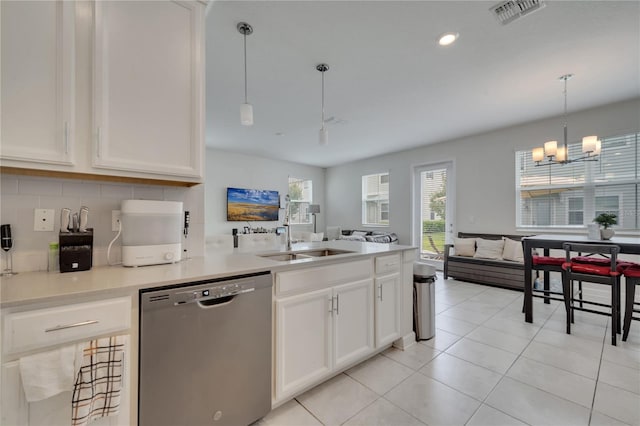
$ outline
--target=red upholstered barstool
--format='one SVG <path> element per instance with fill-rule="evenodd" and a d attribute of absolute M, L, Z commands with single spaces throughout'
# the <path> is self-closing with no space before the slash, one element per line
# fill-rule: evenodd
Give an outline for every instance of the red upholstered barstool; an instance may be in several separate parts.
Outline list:
<path fill-rule="evenodd" d="M 563 292 L 559 292 L 550 290 L 549 281 L 549 272 L 555 272 L 562 273 L 562 266 L 565 262 L 565 259 L 561 257 L 539 256 L 534 254 L 532 257 L 532 271 L 536 271 L 536 278 L 539 278 L 539 272 L 543 272 L 544 282 L 544 290 L 536 289 L 532 289 L 533 297 L 544 298 L 546 304 L 551 300 L 564 301 L 564 297 L 554 297 L 550 295 L 556 295 L 563 296 Z M 535 294 L 535 292 L 543 292 L 544 295 Z"/>
<path fill-rule="evenodd" d="M 562 266 L 563 272 L 563 290 L 567 315 L 566 324 L 566 333 L 571 334 L 571 325 L 573 318 L 573 311 L 578 310 L 612 317 L 612 345 L 616 345 L 616 335 L 621 331 L 620 316 L 620 273 L 618 269 L 617 256 L 620 250 L 618 246 L 611 244 L 590 244 L 564 243 L 563 247 L 566 254 L 565 262 Z M 573 286 L 573 281 L 589 282 L 599 284 L 608 285 L 611 290 L 611 305 L 587 300 L 582 297 L 578 301 L 590 305 L 610 308 L 611 312 L 604 312 L 591 309 L 581 306 L 575 306 L 572 292 Z M 570 256 L 577 252 L 605 256 L 601 258 L 593 258 L 589 263 L 580 263 Z"/>
<path fill-rule="evenodd" d="M 622 341 L 626 341 L 628 336 L 631 322 L 631 320 L 640 320 L 640 317 L 633 316 L 634 313 L 640 313 L 640 309 L 634 307 L 640 304 L 635 302 L 635 289 L 637 285 L 640 285 L 640 265 L 634 264 L 623 268 L 623 273 L 625 280 L 625 310 Z"/>

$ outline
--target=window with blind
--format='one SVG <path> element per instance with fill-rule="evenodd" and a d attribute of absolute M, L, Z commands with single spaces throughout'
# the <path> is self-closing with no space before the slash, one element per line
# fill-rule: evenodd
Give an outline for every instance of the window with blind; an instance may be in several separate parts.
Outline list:
<path fill-rule="evenodd" d="M 291 224 L 311 224 L 311 216 L 309 212 L 309 206 L 312 202 L 313 193 L 312 188 L 312 181 L 298 178 L 289 177 L 289 188 L 290 204 Z"/>
<path fill-rule="evenodd" d="M 618 218 L 618 229 L 639 230 L 638 205 L 640 201 L 639 133 L 602 139 L 602 151 L 597 161 L 538 166 L 533 162 L 530 151 L 516 151 L 516 188 L 518 199 L 516 218 L 518 227 L 535 228 L 572 227 L 582 228 L 591 223 L 596 216 L 604 212 L 616 214 Z M 581 157 L 581 143 L 569 144 L 569 158 Z"/>
<path fill-rule="evenodd" d="M 389 172 L 370 175 L 362 176 L 362 221 L 363 225 L 381 226 L 389 226 Z"/>

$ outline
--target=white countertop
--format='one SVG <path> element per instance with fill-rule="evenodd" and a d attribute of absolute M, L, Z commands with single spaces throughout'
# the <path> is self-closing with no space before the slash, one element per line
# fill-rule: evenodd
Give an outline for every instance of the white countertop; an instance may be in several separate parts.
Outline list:
<path fill-rule="evenodd" d="M 20 273 L 10 277 L 1 277 L 0 298 L 0 308 L 6 308 L 35 303 L 45 303 L 90 297 L 94 298 L 130 295 L 139 289 L 171 285 L 195 281 L 268 271 L 276 272 L 310 266 L 351 260 L 355 257 L 415 249 L 410 246 L 344 241 L 331 241 L 327 242 L 303 243 L 294 244 L 293 251 L 317 248 L 332 248 L 351 251 L 352 253 L 288 262 L 277 261 L 262 257 L 256 254 L 284 252 L 284 248 L 280 250 L 269 250 L 246 252 L 236 249 L 226 252 L 207 250 L 204 257 L 196 257 L 172 264 L 139 267 L 107 266 L 95 267 L 88 271 L 64 273 L 34 272 Z"/>

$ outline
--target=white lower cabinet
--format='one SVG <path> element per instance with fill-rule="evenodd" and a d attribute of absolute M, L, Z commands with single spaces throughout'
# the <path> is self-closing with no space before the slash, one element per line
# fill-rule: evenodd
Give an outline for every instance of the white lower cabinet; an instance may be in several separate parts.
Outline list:
<path fill-rule="evenodd" d="M 376 293 L 375 302 L 375 332 L 376 347 L 380 347 L 388 344 L 398 339 L 401 335 L 401 273 L 393 273 L 395 274 L 376 278 L 375 281 L 375 289 Z"/>
<path fill-rule="evenodd" d="M 383 350 L 393 343 L 402 348 L 412 344 L 411 320 L 413 308 L 410 302 L 412 283 L 411 269 L 413 252 L 408 250 L 402 253 L 382 254 L 370 258 L 278 272 L 274 276 L 274 384 L 273 405 L 277 406 L 317 384 Z"/>
<path fill-rule="evenodd" d="M 332 319 L 332 289 L 326 289 L 305 294 L 284 298 L 275 302 L 275 313 L 277 326 L 276 337 L 276 397 L 288 395 L 321 378 L 330 373 L 332 366 L 332 344 L 333 340 Z"/>
<path fill-rule="evenodd" d="M 370 267 L 358 272 L 366 277 L 357 281 L 280 298 L 276 293 L 275 306 L 275 391 L 274 400 L 278 401 L 290 397 L 327 377 L 332 373 L 365 358 L 374 351 L 374 313 L 373 280 Z M 317 268 L 309 268 L 309 276 L 318 277 Z M 295 271 L 296 277 L 302 279 L 306 273 L 300 276 L 300 271 Z"/>
<path fill-rule="evenodd" d="M 0 413 L 0 424 L 16 426 L 61 425 L 71 424 L 71 410 L 72 389 L 58 394 L 46 399 L 29 403 L 25 398 L 19 366 L 21 357 L 41 352 L 46 352 L 59 347 L 84 342 L 107 335 L 129 335 L 132 314 L 130 297 L 121 297 L 112 299 L 52 307 L 3 312 L 2 318 L 3 326 L 2 363 L 0 371 L 1 390 Z M 91 422 L 91 426 L 117 426 L 130 424 L 130 397 L 132 381 L 130 372 L 132 345 L 136 343 L 129 341 L 124 352 L 123 384 L 118 414 Z"/>
<path fill-rule="evenodd" d="M 334 296 L 333 318 L 334 334 L 334 368 L 339 369 L 369 354 L 374 350 L 373 329 L 373 281 L 370 279 L 335 287 L 333 292 Z"/>

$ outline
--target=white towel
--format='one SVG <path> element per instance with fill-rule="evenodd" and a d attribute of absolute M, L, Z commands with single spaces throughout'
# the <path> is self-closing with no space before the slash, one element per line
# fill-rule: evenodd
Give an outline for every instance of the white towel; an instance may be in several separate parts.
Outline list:
<path fill-rule="evenodd" d="M 81 351 L 77 364 L 79 368 L 73 389 L 72 404 L 72 426 L 83 426 L 96 419 L 118 414 L 123 384 L 124 362 L 124 352 L 128 339 L 128 335 L 103 338 L 78 345 Z"/>
<path fill-rule="evenodd" d="M 20 358 L 19 365 L 25 396 L 28 402 L 32 402 L 42 400 L 72 389 L 76 377 L 74 364 L 75 352 L 75 345 Z"/>

